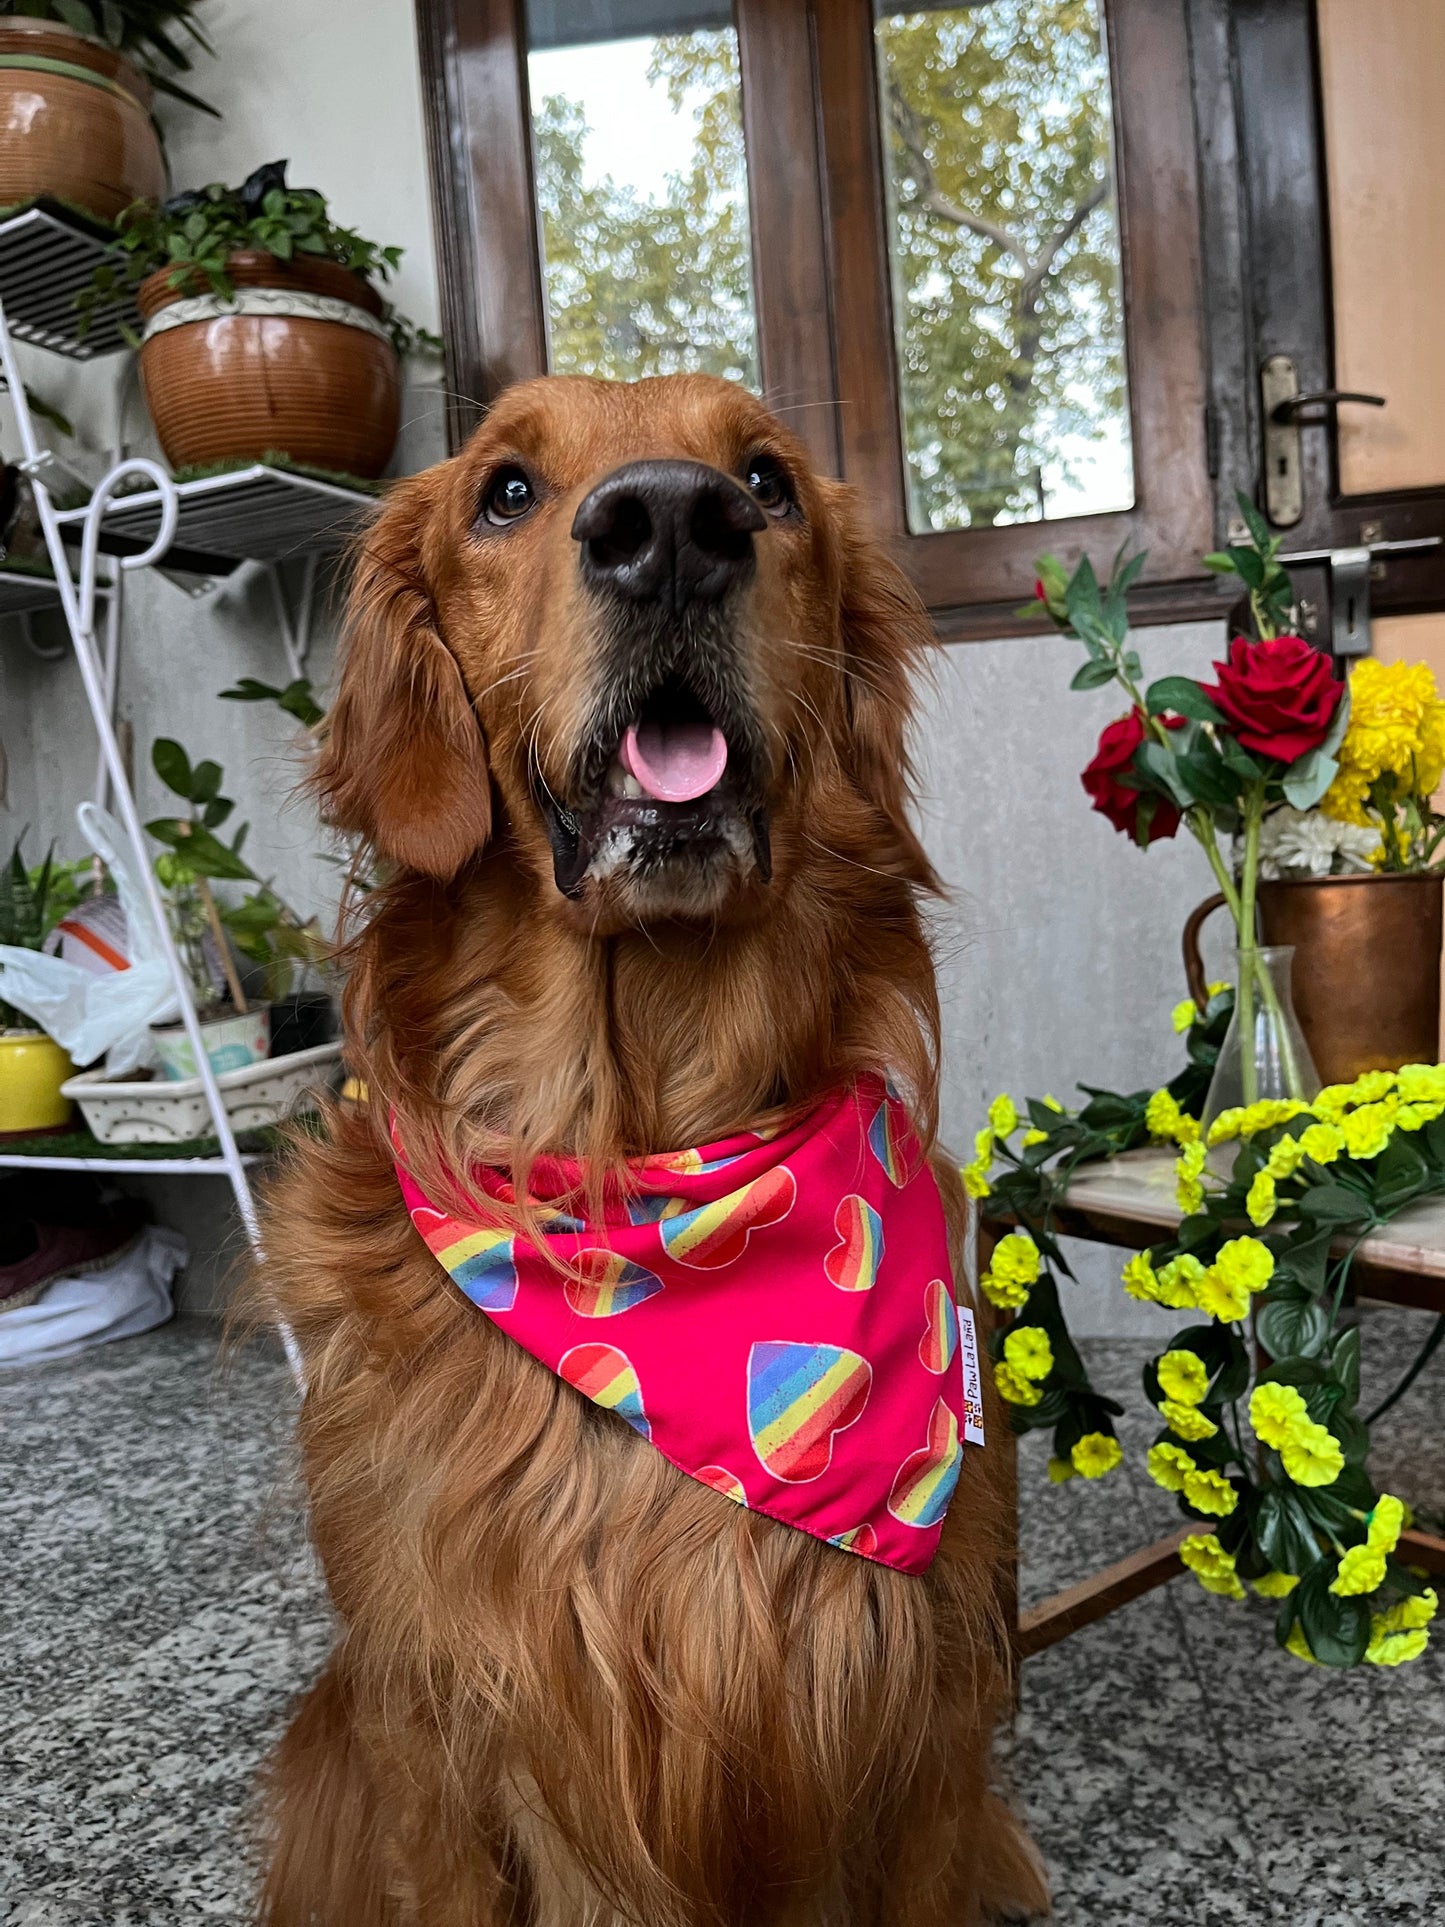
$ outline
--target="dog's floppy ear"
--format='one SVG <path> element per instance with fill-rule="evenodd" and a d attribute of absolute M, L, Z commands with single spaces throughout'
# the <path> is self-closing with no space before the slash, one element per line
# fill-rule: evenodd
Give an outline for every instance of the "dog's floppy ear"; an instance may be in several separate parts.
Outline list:
<path fill-rule="evenodd" d="M 432 500 L 427 477 L 422 475 L 396 488 L 362 545 L 355 569 L 345 620 L 340 691 L 327 719 L 315 781 L 331 824 L 365 838 L 377 851 L 397 862 L 446 880 L 487 840 L 491 828 L 491 787 L 483 731 L 456 660 L 440 637 L 420 547 Z"/>
<path fill-rule="evenodd" d="M 887 821 L 895 843 L 894 860 L 900 871 L 924 887 L 937 888 L 936 878 L 908 817 L 912 770 L 905 737 L 912 704 L 911 679 L 937 643 L 926 610 L 906 576 L 860 524 L 850 494 L 840 505 L 841 623 L 848 754 L 844 762 L 855 784 Z"/>

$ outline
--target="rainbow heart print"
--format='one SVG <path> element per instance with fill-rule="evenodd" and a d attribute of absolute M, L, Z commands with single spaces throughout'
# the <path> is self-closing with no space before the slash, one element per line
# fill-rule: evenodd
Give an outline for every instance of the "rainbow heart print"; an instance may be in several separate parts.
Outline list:
<path fill-rule="evenodd" d="M 617 1414 L 648 1440 L 652 1437 L 651 1426 L 643 1406 L 641 1385 L 630 1359 L 619 1348 L 603 1343 L 586 1343 L 572 1348 L 563 1355 L 557 1366 L 559 1376 L 594 1403 Z"/>
<path fill-rule="evenodd" d="M 581 1316 L 595 1318 L 618 1316 L 642 1304 L 665 1288 L 655 1273 L 608 1250 L 584 1249 L 576 1254 L 572 1264 L 578 1276 L 569 1276 L 564 1282 L 564 1294 L 570 1307 Z"/>
<path fill-rule="evenodd" d="M 842 1199 L 835 1212 L 835 1226 L 839 1241 L 824 1257 L 824 1270 L 831 1284 L 843 1291 L 865 1291 L 873 1289 L 884 1253 L 884 1237 L 881 1214 L 860 1195 L 852 1192 Z"/>
<path fill-rule="evenodd" d="M 780 1165 L 756 1180 L 710 1203 L 688 1209 L 684 1199 L 671 1199 L 658 1222 L 664 1250 L 675 1262 L 695 1268 L 716 1269 L 736 1263 L 746 1252 L 752 1233 L 778 1223 L 791 1212 L 798 1192 L 795 1179 L 786 1165 Z"/>
<path fill-rule="evenodd" d="M 411 1218 L 432 1253 L 466 1296 L 481 1309 L 494 1314 L 509 1312 L 515 1304 L 518 1286 L 514 1238 L 504 1229 L 467 1226 L 426 1205 L 412 1208 Z"/>
<path fill-rule="evenodd" d="M 857 1422 L 868 1399 L 872 1378 L 871 1365 L 857 1353 L 835 1345 L 769 1341 L 754 1344 L 749 1357 L 747 1392 L 749 1429 L 754 1450 L 765 1469 L 778 1479 L 799 1484 L 813 1480 L 825 1473 L 832 1458 L 834 1435 Z"/>

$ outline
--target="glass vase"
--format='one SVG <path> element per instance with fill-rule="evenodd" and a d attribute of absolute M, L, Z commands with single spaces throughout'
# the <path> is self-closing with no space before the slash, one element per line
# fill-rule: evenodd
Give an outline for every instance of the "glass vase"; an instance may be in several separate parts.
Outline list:
<path fill-rule="evenodd" d="M 1269 1099 L 1294 1099 L 1309 1102 L 1319 1093 L 1321 1082 L 1294 1008 L 1291 987 L 1294 946 L 1272 946 L 1237 951 L 1235 1008 L 1216 1063 L 1203 1114 L 1204 1133 L 1223 1111 Z M 1237 1146 L 1230 1142 L 1218 1148 L 1231 1168 Z"/>

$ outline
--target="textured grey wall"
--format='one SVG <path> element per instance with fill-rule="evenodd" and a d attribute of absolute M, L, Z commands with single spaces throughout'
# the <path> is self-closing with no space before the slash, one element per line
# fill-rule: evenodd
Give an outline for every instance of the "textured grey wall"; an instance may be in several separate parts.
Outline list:
<path fill-rule="evenodd" d="M 1182 993 L 1177 935 L 1185 913 L 1211 887 L 1201 856 L 1188 840 L 1142 855 L 1089 810 L 1077 778 L 1100 726 L 1120 707 L 1110 695 L 1070 695 L 1075 646 L 1053 639 L 955 647 L 940 653 L 932 685 L 921 691 L 918 736 L 926 839 L 954 895 L 937 920 L 947 1011 L 945 1130 L 965 1149 L 994 1091 L 1068 1096 L 1077 1078 L 1126 1088 L 1163 1078 L 1178 1061 L 1167 1012 Z M 240 178 L 259 162 L 287 154 L 294 182 L 324 188 L 340 216 L 374 238 L 407 247 L 396 299 L 419 321 L 436 326 L 437 305 L 410 0 L 375 0 L 343 10 L 331 0 L 208 0 L 207 24 L 223 56 L 195 82 L 226 114 L 221 124 L 169 112 L 171 157 L 177 184 Z M 286 803 L 298 769 L 294 739 L 273 710 L 217 703 L 215 694 L 243 674 L 280 682 L 286 673 L 265 584 L 252 574 L 200 602 L 153 573 L 128 584 L 119 711 L 134 724 L 142 815 L 163 807 L 147 761 L 150 740 L 165 733 L 225 765 L 228 789 L 253 825 L 249 855 L 298 905 L 324 904 L 334 888 L 308 808 Z M 13 621 L 0 632 L 0 732 L 10 764 L 6 837 L 30 823 L 32 853 L 53 837 L 64 853 L 77 853 L 73 806 L 93 785 L 96 747 L 72 662 L 37 660 Z M 193 1308 L 218 1302 L 235 1243 L 224 1185 L 211 1180 L 148 1180 L 147 1191 L 197 1247 L 186 1299 Z M 126 358 L 84 369 L 29 353 L 28 378 L 74 416 L 81 447 L 65 452 L 93 477 L 114 437 L 114 403 Z M 1094 1253 L 1078 1301 L 1081 1329 L 1124 1329 L 1137 1310 L 1117 1291 L 1115 1261 Z M 398 471 L 422 466 L 443 452 L 440 399 L 434 382 L 410 390 Z M 1149 631 L 1140 641 L 1149 672 L 1202 670 L 1219 638 L 1207 627 Z M 130 452 L 153 452 L 133 380 L 125 390 Z M 331 622 L 321 619 L 312 660 L 321 685 L 331 665 Z M 62 639 L 57 622 L 43 617 L 35 625 L 42 645 Z"/>

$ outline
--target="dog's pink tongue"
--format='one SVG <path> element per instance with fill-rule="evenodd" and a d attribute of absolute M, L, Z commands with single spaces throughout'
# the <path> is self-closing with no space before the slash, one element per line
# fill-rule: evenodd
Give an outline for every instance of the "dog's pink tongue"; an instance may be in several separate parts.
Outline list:
<path fill-rule="evenodd" d="M 728 755 L 726 740 L 718 727 L 700 723 L 668 723 L 646 722 L 629 726 L 622 743 L 622 760 L 631 774 L 653 800 L 677 803 L 693 800 L 711 790 L 724 774 Z"/>

